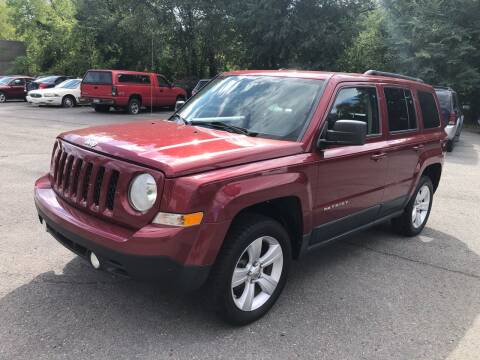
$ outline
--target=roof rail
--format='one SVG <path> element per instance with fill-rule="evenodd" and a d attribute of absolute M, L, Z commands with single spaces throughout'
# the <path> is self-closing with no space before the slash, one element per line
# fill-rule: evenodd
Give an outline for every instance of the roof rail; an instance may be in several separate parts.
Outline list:
<path fill-rule="evenodd" d="M 394 73 L 380 71 L 374 70 L 369 70 L 364 73 L 364 75 L 382 76 L 386 77 L 390 77 L 408 80 L 424 83 L 423 79 L 408 76 Z"/>

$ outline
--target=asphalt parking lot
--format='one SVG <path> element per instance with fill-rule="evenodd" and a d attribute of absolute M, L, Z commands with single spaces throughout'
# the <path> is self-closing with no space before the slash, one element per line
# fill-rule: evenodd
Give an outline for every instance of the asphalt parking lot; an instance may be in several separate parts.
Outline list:
<path fill-rule="evenodd" d="M 56 135 L 62 131 L 94 125 L 166 117 L 168 113 L 144 113 L 136 117 L 121 113 L 98 114 L 89 108 L 63 109 L 33 107 L 21 102 L 0 104 L 0 179 L 1 187 L 0 230 L 0 359 L 204 359 L 209 358 L 230 359 L 409 359 L 480 359 L 480 131 L 465 131 L 453 153 L 447 155 L 442 181 L 434 199 L 432 214 L 423 235 L 415 238 L 403 238 L 391 233 L 386 224 L 308 255 L 294 265 L 286 288 L 275 307 L 260 321 L 242 328 L 233 328 L 222 323 L 211 313 L 204 293 L 180 295 L 162 290 L 152 285 L 118 278 L 97 271 L 59 245 L 39 224 L 33 202 L 33 184 L 36 178 L 48 171 L 52 146 Z"/>

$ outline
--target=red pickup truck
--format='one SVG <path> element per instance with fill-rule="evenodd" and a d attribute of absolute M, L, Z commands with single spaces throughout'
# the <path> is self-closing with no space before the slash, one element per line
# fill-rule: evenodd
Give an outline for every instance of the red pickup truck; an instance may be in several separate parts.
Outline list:
<path fill-rule="evenodd" d="M 244 71 L 224 73 L 213 80 L 169 119 L 103 126 L 73 131 L 59 135 L 54 145 L 49 172 L 35 183 L 35 201 L 40 220 L 59 242 L 89 261 L 93 267 L 132 277 L 153 278 L 191 290 L 207 282 L 217 310 L 226 320 L 236 324 L 248 323 L 265 314 L 278 298 L 285 284 L 292 259 L 301 259 L 306 252 L 385 221 L 391 221 L 396 230 L 408 236 L 419 235 L 427 222 L 442 172 L 446 135 L 440 122 L 438 101 L 433 87 L 416 79 L 373 71 L 361 75 L 299 71 Z"/>
<path fill-rule="evenodd" d="M 131 114 L 138 114 L 142 107 L 173 107 L 177 101 L 186 99 L 186 92 L 183 88 L 176 87 L 171 83 L 161 74 L 118 70 L 90 70 L 86 72 L 81 84 L 81 101 L 91 103 L 96 112 L 108 112 L 111 107 L 126 109 Z"/>

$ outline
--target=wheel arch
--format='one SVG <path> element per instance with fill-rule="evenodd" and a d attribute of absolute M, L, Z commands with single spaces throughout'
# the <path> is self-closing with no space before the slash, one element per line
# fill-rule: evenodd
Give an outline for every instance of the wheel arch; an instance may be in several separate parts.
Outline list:
<path fill-rule="evenodd" d="M 236 214 L 232 220 L 232 224 L 239 218 L 246 214 L 260 214 L 278 221 L 285 229 L 289 234 L 292 247 L 292 254 L 293 258 L 299 258 L 303 236 L 303 220 L 301 200 L 296 196 L 286 196 L 257 203 L 244 208 Z"/>
<path fill-rule="evenodd" d="M 425 176 L 429 177 L 432 182 L 434 192 L 436 191 L 439 185 L 440 180 L 442 171 L 442 165 L 439 163 L 434 163 L 424 167 L 426 168 L 422 171 L 421 176 Z"/>

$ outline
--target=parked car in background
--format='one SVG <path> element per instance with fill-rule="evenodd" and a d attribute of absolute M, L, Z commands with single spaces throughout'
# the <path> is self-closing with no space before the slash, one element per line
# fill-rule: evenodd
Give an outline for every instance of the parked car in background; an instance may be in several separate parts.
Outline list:
<path fill-rule="evenodd" d="M 391 220 L 395 229 L 406 236 L 417 236 L 426 225 L 441 176 L 446 135 L 440 120 L 438 102 L 433 87 L 415 79 L 393 74 L 370 71 L 363 75 L 300 71 L 238 71 L 219 75 L 168 120 L 110 125 L 71 131 L 59 135 L 54 144 L 49 172 L 36 181 L 34 196 L 40 222 L 61 244 L 89 261 L 94 268 L 132 277 L 154 279 L 188 290 L 196 289 L 209 280 L 213 306 L 224 319 L 235 324 L 245 324 L 260 318 L 273 306 L 285 285 L 292 259 L 299 259 L 309 251 L 377 224 Z M 86 75 L 89 92 L 96 86 L 111 99 L 121 90 L 116 87 L 124 72 L 95 71 Z M 154 86 L 152 76 L 132 72 L 131 76 L 148 76 Z"/>
<path fill-rule="evenodd" d="M 201 79 L 197 84 L 192 91 L 191 96 L 193 96 L 201 90 L 210 80 L 211 79 Z"/>
<path fill-rule="evenodd" d="M 8 76 L 0 79 L 0 103 L 6 102 L 7 100 L 14 99 L 21 99 L 25 100 L 26 95 L 25 88 L 26 85 L 33 81 L 33 78 L 26 76 L 22 76 L 17 75 L 13 76 Z"/>
<path fill-rule="evenodd" d="M 448 87 L 434 87 L 440 104 L 443 124 L 448 137 L 447 148 L 448 153 L 452 151 L 461 134 L 464 118 L 463 112 L 456 92 L 452 89 Z"/>
<path fill-rule="evenodd" d="M 186 90 L 174 86 L 162 74 L 117 70 L 88 70 L 81 83 L 81 93 L 82 101 L 89 101 L 97 112 L 105 112 L 109 111 L 111 107 L 122 109 L 126 109 L 130 114 L 138 114 L 142 107 L 169 107 L 173 108 L 177 100 L 186 100 Z"/>
<path fill-rule="evenodd" d="M 52 88 L 66 80 L 73 78 L 69 76 L 59 75 L 50 75 L 48 76 L 43 76 L 36 79 L 32 82 L 26 87 L 27 92 L 32 91 L 30 90 L 43 89 Z"/>
<path fill-rule="evenodd" d="M 80 84 L 82 79 L 68 79 L 53 88 L 40 89 L 29 91 L 26 98 L 27 102 L 37 105 L 54 105 L 69 108 L 76 106 L 79 102 L 80 94 Z"/>

